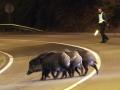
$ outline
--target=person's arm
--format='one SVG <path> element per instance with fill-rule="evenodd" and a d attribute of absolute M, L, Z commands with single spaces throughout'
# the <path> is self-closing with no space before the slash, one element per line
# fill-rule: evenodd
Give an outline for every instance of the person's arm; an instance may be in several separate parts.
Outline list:
<path fill-rule="evenodd" d="M 105 21 L 105 22 L 109 28 L 109 24 L 107 15 L 104 13 L 103 14 L 103 18 Z"/>
<path fill-rule="evenodd" d="M 103 14 L 103 18 L 107 24 L 108 21 L 108 18 L 106 14 L 104 12 Z"/>

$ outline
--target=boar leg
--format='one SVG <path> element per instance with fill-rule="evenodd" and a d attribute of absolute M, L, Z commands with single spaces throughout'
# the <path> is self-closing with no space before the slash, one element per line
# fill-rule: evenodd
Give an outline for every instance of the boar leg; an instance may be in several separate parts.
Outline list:
<path fill-rule="evenodd" d="M 44 80 L 45 76 L 45 72 L 43 71 L 42 70 L 42 75 L 41 80 Z"/>
<path fill-rule="evenodd" d="M 77 67 L 75 67 L 75 70 L 78 74 L 80 77 L 80 73 Z"/>
<path fill-rule="evenodd" d="M 94 65 L 91 65 L 96 71 L 98 75 L 99 72 L 97 67 L 96 64 L 92 64 Z"/>

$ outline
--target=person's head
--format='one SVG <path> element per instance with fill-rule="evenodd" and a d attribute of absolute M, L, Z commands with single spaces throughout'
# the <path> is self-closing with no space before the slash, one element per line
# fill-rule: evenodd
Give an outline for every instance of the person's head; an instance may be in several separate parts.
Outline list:
<path fill-rule="evenodd" d="M 103 11 L 103 9 L 102 8 L 98 8 L 98 13 L 102 13 Z"/>

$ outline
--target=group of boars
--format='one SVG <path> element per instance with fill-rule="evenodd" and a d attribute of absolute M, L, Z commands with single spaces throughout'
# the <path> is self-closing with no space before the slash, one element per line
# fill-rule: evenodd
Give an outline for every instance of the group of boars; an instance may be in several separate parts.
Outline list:
<path fill-rule="evenodd" d="M 41 78 L 41 80 L 45 80 L 51 78 L 55 79 L 62 78 L 60 79 L 64 78 L 73 77 L 75 76 L 74 74 L 76 73 L 76 77 L 78 73 L 79 76 L 85 76 L 88 72 L 90 66 L 94 69 L 95 69 L 97 74 L 98 74 L 98 70 L 97 63 L 93 55 L 92 55 L 88 52 L 89 51 L 76 49 L 74 50 L 65 49 L 61 51 L 49 51 L 40 53 L 40 54 L 31 60 L 29 61 L 29 65 L 27 73 L 27 75 L 29 75 L 35 72 L 40 72 L 42 73 Z"/>

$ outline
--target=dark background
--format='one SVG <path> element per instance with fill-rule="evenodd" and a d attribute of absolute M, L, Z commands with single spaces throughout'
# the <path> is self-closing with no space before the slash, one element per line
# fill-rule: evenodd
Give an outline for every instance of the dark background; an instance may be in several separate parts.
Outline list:
<path fill-rule="evenodd" d="M 0 0 L 0 23 L 13 23 L 28 26 L 46 30 L 50 31 L 69 32 L 81 32 L 90 31 L 94 30 L 97 26 L 97 8 L 100 7 L 104 8 L 105 11 L 109 17 L 109 21 L 112 28 L 117 29 L 115 28 L 119 28 L 120 18 L 120 0 Z M 9 14 L 5 13 L 4 7 L 7 2 L 8 4 L 8 2 L 13 4 L 15 8 L 15 11 L 11 14 Z M 9 21 L 9 15 L 11 16 Z"/>

